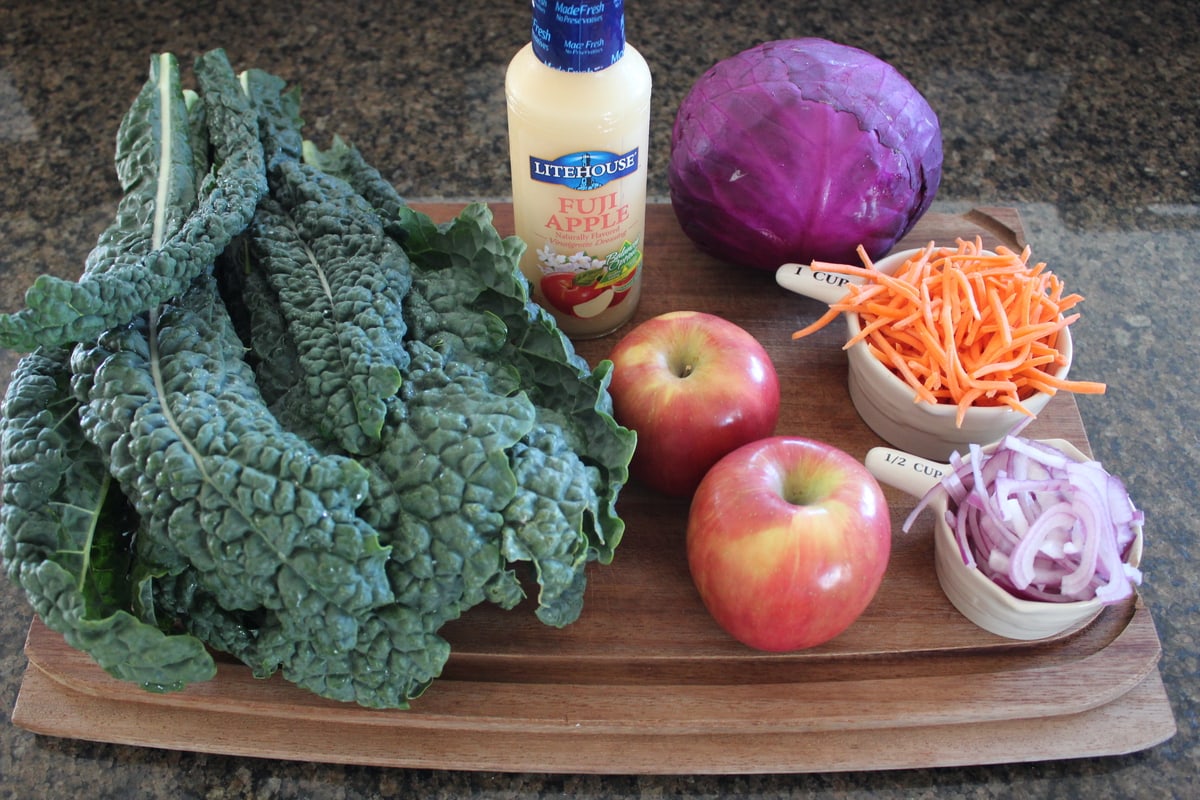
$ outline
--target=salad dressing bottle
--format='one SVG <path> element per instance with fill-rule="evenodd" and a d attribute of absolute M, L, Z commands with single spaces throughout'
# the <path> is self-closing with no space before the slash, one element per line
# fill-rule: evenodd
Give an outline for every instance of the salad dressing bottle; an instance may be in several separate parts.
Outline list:
<path fill-rule="evenodd" d="M 518 52 L 506 71 L 506 91 L 515 227 L 526 248 L 520 267 L 532 285 L 535 300 L 553 314 L 563 332 L 573 338 L 594 338 L 613 332 L 632 317 L 640 299 L 643 265 L 651 75 L 644 58 L 624 40 L 624 0 L 533 0 L 532 41 Z"/>

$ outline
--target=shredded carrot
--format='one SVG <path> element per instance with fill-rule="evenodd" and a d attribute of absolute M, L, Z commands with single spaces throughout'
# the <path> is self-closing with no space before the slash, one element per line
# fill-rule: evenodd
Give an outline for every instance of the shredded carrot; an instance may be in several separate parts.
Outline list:
<path fill-rule="evenodd" d="M 1066 294 L 1063 282 L 1040 262 L 1030 266 L 1028 245 L 1019 253 L 1002 246 L 992 254 L 984 252 L 980 237 L 972 241 L 957 239 L 957 248 L 937 247 L 931 241 L 891 275 L 880 272 L 860 246 L 858 253 L 864 266 L 813 262 L 812 269 L 863 278 L 861 284 L 850 284 L 847 295 L 811 324 L 793 333 L 796 340 L 827 326 L 842 313 L 858 313 L 861 331 L 847 342 L 846 349 L 864 342 L 871 353 L 915 391 L 915 401 L 956 405 L 958 425 L 970 406 L 1006 406 L 1031 415 L 1022 402 L 1038 392 L 1105 393 L 1103 382 L 1063 380 L 1052 375 L 1066 360 L 1057 347 L 1058 333 L 1076 320 L 1079 313 L 1065 314 L 1084 299 L 1077 294 Z"/>

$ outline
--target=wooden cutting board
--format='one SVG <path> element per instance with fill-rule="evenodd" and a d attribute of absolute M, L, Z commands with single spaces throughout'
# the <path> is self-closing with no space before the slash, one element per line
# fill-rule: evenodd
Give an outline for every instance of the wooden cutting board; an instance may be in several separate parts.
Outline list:
<path fill-rule="evenodd" d="M 934 574 L 930 519 L 923 519 L 907 535 L 899 529 L 914 499 L 887 488 L 895 541 L 887 575 L 872 605 L 845 633 L 823 646 L 788 655 L 753 652 L 727 637 L 709 618 L 692 586 L 685 559 L 686 501 L 664 499 L 631 483 L 618 506 L 629 527 L 612 565 L 591 569 L 583 616 L 564 630 L 543 626 L 524 605 L 510 612 L 482 605 L 443 629 L 453 652 L 441 678 L 408 711 L 377 711 L 326 701 L 276 678 L 256 681 L 240 663 L 221 663 L 216 679 L 176 694 L 154 695 L 113 679 L 35 619 L 26 642 L 27 668 L 13 714 L 13 723 L 37 733 L 160 748 L 356 764 L 476 770 L 608 773 L 731 773 L 863 770 L 1026 761 L 1127 753 L 1162 743 L 1177 730 L 1157 669 L 1161 648 L 1150 612 L 1138 597 L 1061 636 L 1037 642 L 1015 642 L 987 634 L 960 615 L 942 594 Z M 689 308 L 715 313 L 740 323 L 766 346 L 780 375 L 785 394 L 777 432 L 822 438 L 861 459 L 879 440 L 859 419 L 848 397 L 841 323 L 797 342 L 789 334 L 824 311 L 818 303 L 777 288 L 772 274 L 729 267 L 699 253 L 681 233 L 669 204 L 649 207 L 644 298 L 633 323 L 665 311 Z M 1020 217 L 1012 209 L 977 209 L 963 215 L 928 213 L 898 248 L 980 235 L 986 245 L 1024 246 Z M 1088 452 L 1087 438 L 1073 397 L 1060 394 L 1029 430 L 1029 436 L 1065 438 Z M 577 344 L 591 364 L 606 356 L 617 336 Z M 498 230 L 512 233 L 511 206 L 492 204 Z M 422 205 L 439 222 L 459 212 L 462 204 Z"/>

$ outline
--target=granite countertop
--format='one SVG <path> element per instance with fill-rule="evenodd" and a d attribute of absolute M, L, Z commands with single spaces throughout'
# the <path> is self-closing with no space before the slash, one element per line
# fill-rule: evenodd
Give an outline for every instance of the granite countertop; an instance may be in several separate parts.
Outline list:
<path fill-rule="evenodd" d="M 176 752 L 36 736 L 12 725 L 10 717 L 26 664 L 21 648 L 32 613 L 12 583 L 0 581 L 0 798 L 79 797 L 170 798 L 583 797 L 1193 797 L 1200 794 L 1200 667 L 1195 625 L 1200 603 L 1197 467 L 1200 462 L 1200 359 L 1193 335 L 1200 318 L 1184 298 L 1197 296 L 1200 203 L 1200 6 L 1188 0 L 1128 4 L 1093 1 L 982 0 L 972 3 L 821 0 L 805 3 L 670 0 L 633 2 L 627 8 L 627 37 L 645 54 L 655 77 L 649 191 L 659 200 L 667 198 L 666 161 L 673 113 L 692 82 L 715 61 L 766 39 L 815 35 L 859 46 L 893 63 L 924 93 L 941 117 L 946 161 L 936 209 L 959 210 L 978 205 L 1018 207 L 1038 259 L 1048 261 L 1086 300 L 1076 335 L 1076 374 L 1107 381 L 1109 393 L 1077 401 L 1096 456 L 1125 482 L 1148 516 L 1144 595 L 1162 640 L 1161 673 L 1179 732 L 1161 745 L 1127 755 L 1025 764 L 844 774 L 716 776 L 568 776 L 353 767 Z M 504 199 L 510 194 L 502 84 L 506 63 L 528 38 L 528 3 L 392 2 L 123 3 L 8 0 L 0 10 L 0 311 L 17 310 L 27 284 L 43 271 L 73 278 L 120 197 L 111 162 L 117 124 L 146 77 L 150 54 L 171 50 L 186 64 L 202 51 L 223 46 L 236 68 L 259 67 L 302 84 L 307 135 L 320 141 L 337 133 L 353 141 L 409 199 Z M 0 352 L 0 371 L 7 376 L 17 354 Z"/>

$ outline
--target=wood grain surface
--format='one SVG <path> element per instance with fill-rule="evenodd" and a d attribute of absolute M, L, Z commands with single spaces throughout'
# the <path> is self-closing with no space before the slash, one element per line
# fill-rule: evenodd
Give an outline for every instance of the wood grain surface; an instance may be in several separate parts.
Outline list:
<path fill-rule="evenodd" d="M 1094 621 L 1049 640 L 1019 643 L 989 634 L 963 618 L 943 596 L 934 574 L 930 518 L 921 518 L 910 534 L 899 531 L 915 500 L 886 487 L 895 536 L 889 569 L 875 600 L 849 630 L 827 644 L 793 654 L 753 652 L 726 636 L 707 615 L 690 581 L 684 547 L 687 505 L 630 484 L 618 504 L 628 530 L 611 566 L 592 565 L 582 618 L 561 631 L 540 624 L 526 605 L 509 612 L 481 605 L 442 630 L 453 650 L 442 677 L 407 711 L 377 711 L 326 701 L 276 678 L 257 681 L 242 665 L 223 661 L 214 680 L 179 693 L 155 695 L 112 679 L 35 619 L 25 648 L 29 663 L 13 715 L 14 724 L 44 734 L 163 748 L 344 763 L 474 770 L 613 773 L 726 773 L 864 770 L 1038 760 L 1126 753 L 1152 746 L 1174 735 L 1176 725 L 1157 671 L 1160 647 L 1151 614 L 1139 598 L 1104 610 Z M 772 274 L 731 267 L 700 254 L 681 233 L 668 204 L 649 208 L 643 300 L 633 323 L 665 311 L 689 308 L 718 314 L 741 324 L 766 346 L 780 376 L 785 395 L 777 432 L 827 440 L 860 459 L 880 441 L 859 419 L 848 397 L 841 323 L 797 342 L 789 334 L 823 312 L 823 306 L 777 288 Z M 927 214 L 898 248 L 979 235 L 986 245 L 1024 246 L 1021 222 L 1014 210 L 987 208 L 961 215 Z M 1029 430 L 1031 436 L 1064 438 L 1088 452 L 1087 439 L 1073 397 L 1058 395 Z M 606 356 L 619 334 L 576 344 L 591 364 Z M 511 206 L 492 204 L 498 230 L 512 233 Z M 420 205 L 438 221 L 454 215 L 462 204 Z"/>

